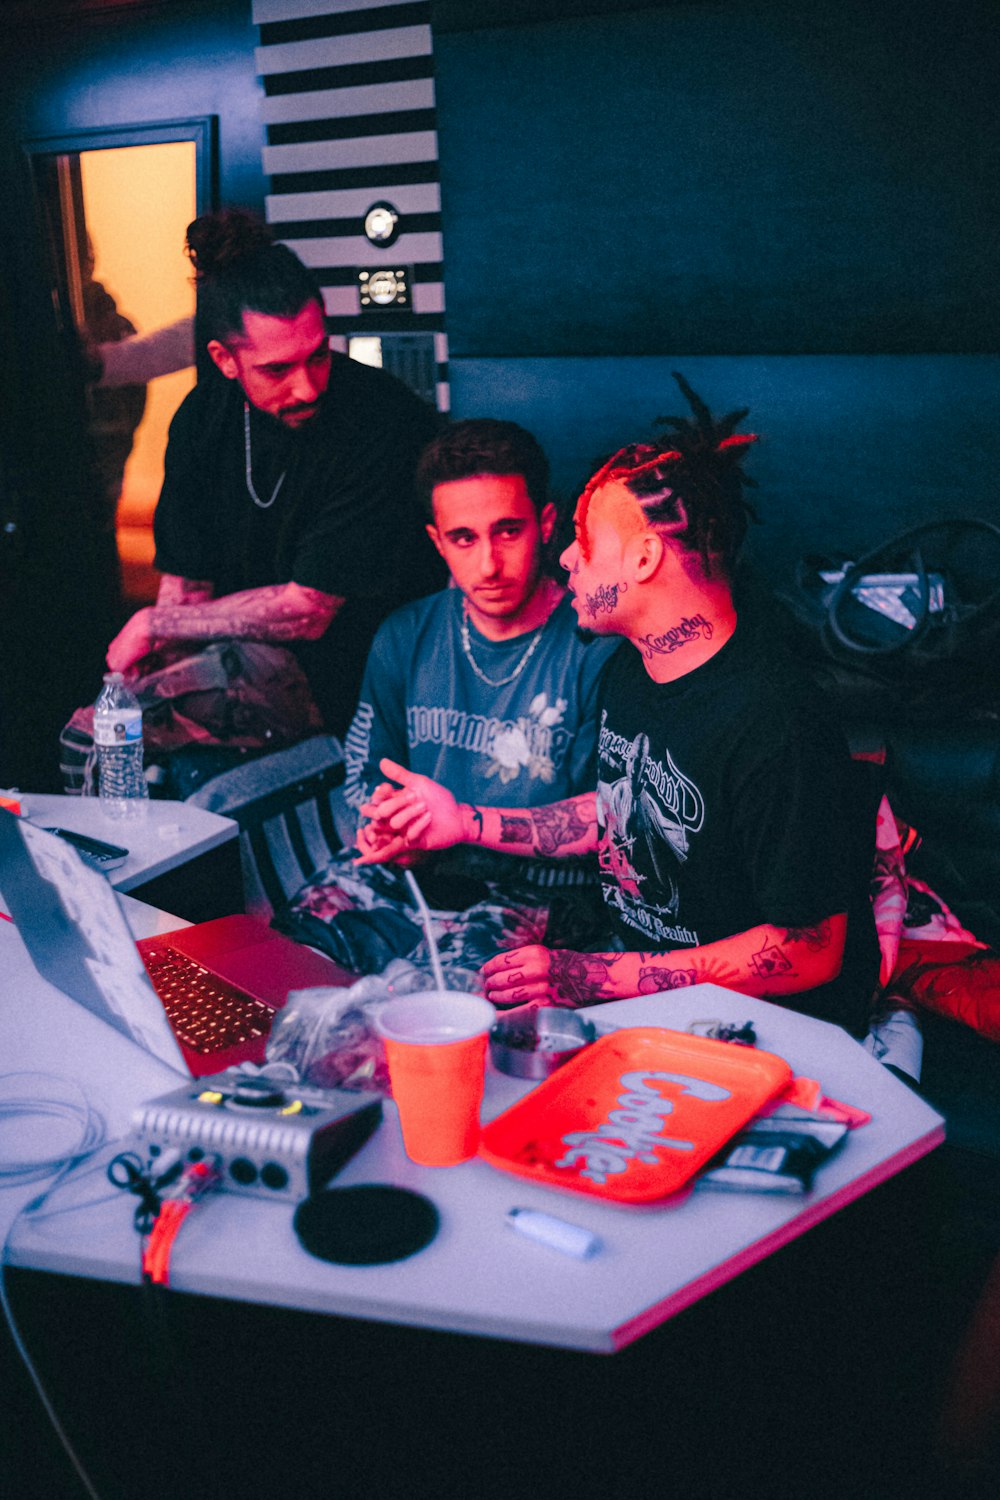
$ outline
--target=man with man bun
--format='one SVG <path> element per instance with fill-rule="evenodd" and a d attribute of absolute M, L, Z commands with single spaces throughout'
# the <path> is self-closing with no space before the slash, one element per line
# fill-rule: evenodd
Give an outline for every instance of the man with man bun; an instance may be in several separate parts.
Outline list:
<path fill-rule="evenodd" d="M 868 892 L 875 818 L 864 839 L 847 748 L 819 698 L 769 632 L 736 608 L 732 569 L 751 511 L 744 498 L 742 461 L 752 436 L 734 432 L 745 410 L 718 421 L 678 375 L 694 417 L 668 419 L 664 441 L 622 448 L 592 477 L 575 509 L 576 539 L 562 556 L 580 625 L 601 636 L 619 636 L 630 642 L 613 656 L 600 686 L 597 788 L 543 807 L 508 809 L 457 800 L 441 786 L 387 759 L 381 768 L 398 786 L 379 786 L 361 811 L 370 819 L 359 839 L 364 864 L 462 843 L 517 855 L 574 856 L 597 851 L 606 913 L 615 939 L 598 952 L 522 944 L 491 959 L 482 969 L 487 997 L 497 1005 L 592 1003 L 709 982 L 788 1003 L 863 1034 L 879 967 Z"/>
<path fill-rule="evenodd" d="M 187 246 L 197 280 L 196 343 L 207 367 L 171 422 L 164 481 L 154 520 L 155 564 L 162 574 L 156 603 L 134 614 L 108 648 L 109 668 L 129 672 L 162 646 L 231 638 L 288 646 L 300 659 L 327 731 L 342 735 L 354 709 L 368 647 L 380 622 L 396 605 L 437 588 L 444 573 L 424 531 L 413 489 L 417 456 L 440 425 L 436 413 L 394 377 L 330 351 L 321 292 L 309 269 L 258 220 L 237 209 L 200 217 L 188 227 Z"/>

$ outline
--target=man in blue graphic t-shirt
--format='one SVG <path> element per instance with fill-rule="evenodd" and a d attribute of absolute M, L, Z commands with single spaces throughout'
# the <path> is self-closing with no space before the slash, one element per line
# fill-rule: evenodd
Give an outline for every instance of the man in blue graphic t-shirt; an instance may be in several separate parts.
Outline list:
<path fill-rule="evenodd" d="M 624 641 L 601 678 L 596 777 L 586 792 L 529 807 L 461 797 L 386 756 L 382 781 L 362 810 L 370 819 L 362 858 L 371 864 L 412 852 L 455 848 L 574 859 L 596 852 L 610 942 L 509 944 L 482 969 L 486 997 L 498 1006 L 588 1004 L 712 982 L 749 994 L 779 1000 L 863 1034 L 878 973 L 878 952 L 868 892 L 874 845 L 874 812 L 857 789 L 845 741 L 814 687 L 782 650 L 765 616 L 736 598 L 733 567 L 749 519 L 740 460 L 754 436 L 734 431 L 743 411 L 717 421 L 680 376 L 693 417 L 664 419 L 669 432 L 655 444 L 631 444 L 606 461 L 586 486 L 575 511 L 576 539 L 563 555 L 578 618 L 592 633 Z"/>
<path fill-rule="evenodd" d="M 345 741 L 347 805 L 354 815 L 382 779 L 378 762 L 385 757 L 446 784 L 457 798 L 484 804 L 542 805 L 592 788 L 596 777 L 597 681 L 617 642 L 583 637 L 565 589 L 545 567 L 545 550 L 555 528 L 556 510 L 548 498 L 548 462 L 533 435 L 511 422 L 477 418 L 450 425 L 424 450 L 417 479 L 429 511 L 428 535 L 451 571 L 452 587 L 402 608 L 383 623 L 372 645 L 356 713 Z M 596 860 L 536 859 L 466 847 L 424 857 L 414 871 L 438 919 L 438 935 L 446 961 L 474 969 L 508 943 L 591 937 L 600 912 Z M 421 939 L 411 896 L 400 867 L 356 868 L 348 851 L 300 892 L 280 922 L 287 930 L 316 943 L 355 971 L 379 971 L 392 956 L 409 956 Z"/>

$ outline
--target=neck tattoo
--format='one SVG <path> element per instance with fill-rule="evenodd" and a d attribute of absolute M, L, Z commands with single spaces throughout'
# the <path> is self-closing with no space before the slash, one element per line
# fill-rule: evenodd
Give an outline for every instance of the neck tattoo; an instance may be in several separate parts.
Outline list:
<path fill-rule="evenodd" d="M 534 630 L 532 639 L 510 674 L 498 680 L 491 679 L 484 673 L 475 659 L 472 650 L 468 616 L 468 602 L 463 600 L 463 609 L 460 627 L 460 637 L 463 651 L 475 675 L 485 684 L 495 688 L 508 685 L 519 676 L 538 647 L 551 614 Z"/>
<path fill-rule="evenodd" d="M 661 634 L 649 634 L 638 637 L 638 643 L 647 659 L 652 659 L 654 654 L 670 655 L 685 645 L 701 639 L 712 640 L 715 628 L 702 612 L 689 617 L 685 617 Z"/>
<path fill-rule="evenodd" d="M 252 478 L 252 461 L 249 402 L 244 401 L 245 464 L 246 487 L 251 498 L 256 506 L 261 509 L 267 509 L 271 507 L 276 499 L 285 479 L 287 470 L 283 471 L 279 477 L 270 498 L 265 501 L 260 498 L 255 489 Z"/>

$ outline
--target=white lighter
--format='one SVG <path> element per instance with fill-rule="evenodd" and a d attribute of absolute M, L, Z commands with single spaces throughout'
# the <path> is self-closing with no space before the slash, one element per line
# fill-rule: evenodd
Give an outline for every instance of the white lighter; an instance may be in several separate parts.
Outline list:
<path fill-rule="evenodd" d="M 572 1224 L 540 1211 L 512 1207 L 505 1216 L 508 1225 L 524 1235 L 561 1252 L 582 1259 L 587 1258 L 599 1248 L 600 1242 L 597 1236 L 582 1227 Z"/>

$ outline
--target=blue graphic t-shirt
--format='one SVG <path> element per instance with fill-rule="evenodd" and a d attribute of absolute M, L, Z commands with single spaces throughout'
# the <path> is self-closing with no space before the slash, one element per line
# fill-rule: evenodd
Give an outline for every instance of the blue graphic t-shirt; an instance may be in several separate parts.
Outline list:
<path fill-rule="evenodd" d="M 355 811 L 384 777 L 378 767 L 384 756 L 445 784 L 459 801 L 506 807 L 539 806 L 593 790 L 596 782 L 597 701 L 599 677 L 618 640 L 589 639 L 579 632 L 570 600 L 565 597 L 540 629 L 503 642 L 488 640 L 469 623 L 470 661 L 461 640 L 463 595 L 454 587 L 397 610 L 379 629 L 368 659 L 359 705 L 344 744 L 347 763 L 345 798 Z M 591 861 L 525 859 L 464 847 L 448 853 L 477 878 L 516 879 L 545 888 L 579 882 L 593 866 Z M 524 658 L 524 668 L 509 682 L 504 682 Z"/>

